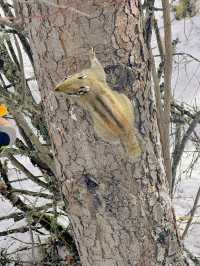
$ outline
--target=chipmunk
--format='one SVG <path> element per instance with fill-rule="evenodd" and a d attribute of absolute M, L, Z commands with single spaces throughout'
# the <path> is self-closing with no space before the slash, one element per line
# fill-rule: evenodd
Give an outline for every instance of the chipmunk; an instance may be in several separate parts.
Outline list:
<path fill-rule="evenodd" d="M 134 120 L 134 116 L 133 107 L 130 101 L 126 95 L 116 92 L 109 87 L 106 81 L 106 76 L 103 67 L 96 57 L 93 49 L 90 54 L 91 67 L 71 76 L 68 77 L 56 86 L 55 91 L 58 92 L 64 92 L 71 98 L 85 109 L 88 110 L 92 118 L 94 125 L 94 129 L 98 136 L 109 142 L 120 141 L 123 146 L 129 155 L 133 157 L 138 157 L 141 153 L 141 149 L 136 136 L 135 130 L 133 126 Z"/>

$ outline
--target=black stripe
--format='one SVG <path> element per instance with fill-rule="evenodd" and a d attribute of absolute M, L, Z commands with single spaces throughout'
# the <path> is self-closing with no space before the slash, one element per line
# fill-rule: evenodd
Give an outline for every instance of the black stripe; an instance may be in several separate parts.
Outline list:
<path fill-rule="evenodd" d="M 99 116 L 104 120 L 107 118 L 105 114 L 103 113 L 102 112 L 99 108 L 98 110 L 98 108 L 95 104 L 94 102 L 90 102 L 91 107 L 93 108 L 94 112 L 98 113 Z"/>
<path fill-rule="evenodd" d="M 107 115 L 108 113 L 113 120 L 114 120 L 118 127 L 124 130 L 124 127 L 122 123 L 121 125 L 121 123 L 115 116 L 110 109 L 109 106 L 108 107 L 104 101 L 103 101 L 102 97 L 97 95 L 95 98 L 104 108 L 107 113 Z"/>

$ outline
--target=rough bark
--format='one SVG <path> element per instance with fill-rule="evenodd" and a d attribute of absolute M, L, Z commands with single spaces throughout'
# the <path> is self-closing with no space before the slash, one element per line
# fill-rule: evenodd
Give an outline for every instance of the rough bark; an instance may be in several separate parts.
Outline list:
<path fill-rule="evenodd" d="M 54 150 L 58 176 L 64 196 L 68 203 L 68 210 L 82 265 L 108 266 L 121 265 L 185 265 L 175 230 L 168 191 L 165 180 L 156 120 L 156 112 L 150 84 L 150 63 L 143 36 L 143 29 L 140 11 L 140 0 L 95 0 L 91 1 L 75 0 L 55 1 L 56 5 L 62 5 L 62 8 L 46 5 L 43 1 L 35 3 L 20 3 L 19 9 L 24 19 L 29 36 L 34 58 L 34 63 Z M 53 91 L 56 84 L 67 75 L 88 67 L 88 52 L 91 47 L 95 49 L 97 56 L 104 66 L 112 87 L 127 94 L 130 99 L 134 100 L 136 116 L 136 125 L 142 145 L 143 153 L 141 158 L 132 160 L 125 157 L 122 147 L 117 144 L 111 144 L 104 141 L 95 134 L 89 114 L 77 105 L 72 104 L 63 97 L 57 97 Z"/>

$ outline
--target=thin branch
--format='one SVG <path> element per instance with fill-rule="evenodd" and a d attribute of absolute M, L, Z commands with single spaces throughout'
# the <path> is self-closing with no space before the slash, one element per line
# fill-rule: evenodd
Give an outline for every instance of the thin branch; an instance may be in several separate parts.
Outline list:
<path fill-rule="evenodd" d="M 19 18 L 14 17 L 14 16 L 10 8 L 10 5 L 6 2 L 5 2 L 2 0 L 0 0 L 0 3 L 1 7 L 3 10 L 6 16 L 4 17 L 0 17 L 0 24 L 6 26 L 13 28 L 18 31 L 22 30 L 21 29 L 21 19 Z"/>
<path fill-rule="evenodd" d="M 163 11 L 164 21 L 164 31 L 165 51 L 164 72 L 164 125 L 165 141 L 164 152 L 164 156 L 166 172 L 167 177 L 170 189 L 171 189 L 172 179 L 171 167 L 170 150 L 170 143 L 169 136 L 170 122 L 171 100 L 172 100 L 171 93 L 171 86 L 172 64 L 172 44 L 171 29 L 170 8 L 169 0 L 162 0 Z"/>
<path fill-rule="evenodd" d="M 41 144 L 39 140 L 35 135 L 30 127 L 28 123 L 25 119 L 22 114 L 17 111 L 13 109 L 11 109 L 11 112 L 17 123 L 23 130 L 27 137 L 31 142 L 31 143 L 38 153 L 38 157 L 39 157 L 41 161 L 48 165 L 49 168 L 55 176 L 56 175 L 55 171 L 54 162 L 52 158 L 50 157 L 49 153 L 49 149 Z"/>
<path fill-rule="evenodd" d="M 160 8 L 154 7 L 154 11 L 163 11 L 163 8 Z"/>
<path fill-rule="evenodd" d="M 188 53 L 182 52 L 176 52 L 178 53 L 173 53 L 173 55 L 178 55 L 187 56 L 200 63 L 200 59 L 199 59 L 196 57 Z"/>
<path fill-rule="evenodd" d="M 13 35 L 14 37 L 15 45 L 16 47 L 19 59 L 19 69 L 21 74 L 20 77 L 20 86 L 17 86 L 16 84 L 15 88 L 18 89 L 18 94 L 20 94 L 20 105 L 23 108 L 31 103 L 32 106 L 35 101 L 35 100 L 28 85 L 26 81 L 25 73 L 24 62 L 22 52 L 22 50 L 20 46 L 17 38 L 15 34 Z M 22 46 L 24 45 L 21 42 Z M 31 98 L 31 101 L 28 99 Z"/>
<path fill-rule="evenodd" d="M 12 213 L 10 214 L 5 216 L 1 216 L 0 219 L 0 221 L 5 220 L 14 219 L 14 221 L 18 221 L 24 219 L 25 216 L 24 213 Z"/>
<path fill-rule="evenodd" d="M 39 179 L 35 176 L 22 164 L 12 155 L 8 155 L 7 158 L 9 158 L 12 164 L 25 174 L 30 180 L 42 187 L 46 189 L 50 189 L 48 184 Z"/>
<path fill-rule="evenodd" d="M 15 46 L 16 46 L 18 54 L 20 67 L 21 74 L 20 76 L 21 80 L 21 84 L 20 88 L 21 92 L 21 102 L 24 103 L 26 94 L 26 89 L 27 91 L 26 85 L 25 72 L 24 68 L 24 64 L 23 59 L 22 52 L 17 39 L 15 35 L 14 36 Z"/>
<path fill-rule="evenodd" d="M 52 207 L 52 202 L 51 204 L 47 203 L 47 204 L 41 207 L 32 208 L 23 202 L 20 197 L 16 196 L 12 191 L 12 186 L 10 185 L 5 166 L 4 167 L 0 161 L 0 172 L 3 179 L 7 186 L 7 190 L 4 194 L 3 192 L 2 194 L 6 199 L 10 201 L 12 205 L 27 214 L 27 213 L 30 214 L 35 223 L 40 223 L 40 225 L 44 227 L 47 231 L 51 232 L 51 230 L 52 218 L 48 215 L 45 213 L 40 212 L 42 208 L 43 212 L 46 207 L 48 208 Z M 69 233 L 66 228 L 59 224 L 57 224 L 57 230 L 59 233 L 57 237 L 58 237 L 58 239 L 66 241 L 67 245 L 73 250 L 73 252 L 77 254 L 75 243 L 73 238 Z"/>
<path fill-rule="evenodd" d="M 175 179 L 177 168 L 183 153 L 186 145 L 189 139 L 189 138 L 194 131 L 194 130 L 196 126 L 200 121 L 200 111 L 198 112 L 197 112 L 193 120 L 190 124 L 182 139 L 180 144 L 176 145 L 174 151 L 173 155 L 172 172 L 172 192 L 174 188 Z"/>
<path fill-rule="evenodd" d="M 42 197 L 47 199 L 51 199 L 52 200 L 54 198 L 53 195 L 47 194 L 48 193 L 36 192 L 27 190 L 19 189 L 14 189 L 13 187 L 12 191 L 15 193 L 23 194 L 26 195 L 36 197 Z"/>
<path fill-rule="evenodd" d="M 17 34 L 17 31 L 14 29 L 10 29 L 2 27 L 2 29 L 0 26 L 0 32 L 4 33 L 13 34 Z"/>
<path fill-rule="evenodd" d="M 159 82 L 162 75 L 164 66 L 164 50 L 162 41 L 158 25 L 156 18 L 154 17 L 153 23 L 155 35 L 156 37 L 158 47 L 161 59 L 161 64 L 160 62 L 158 70 L 157 72 Z"/>
<path fill-rule="evenodd" d="M 196 57 L 191 54 L 184 52 L 175 52 L 177 53 L 172 53 L 173 56 L 181 55 L 182 56 L 187 56 L 191 58 L 199 63 L 200 63 L 200 59 Z M 161 57 L 159 56 L 163 57 L 162 56 L 161 54 L 157 54 L 153 56 L 156 57 Z"/>
<path fill-rule="evenodd" d="M 26 247 L 19 248 L 11 252 L 8 252 L 7 254 L 8 256 L 18 253 L 22 251 L 30 250 L 32 247 L 24 246 Z M 40 244 L 42 243 L 38 244 L 36 244 L 35 247 L 47 246 L 49 244 L 47 243 Z M 29 244 L 28 242 L 27 244 Z"/>
<path fill-rule="evenodd" d="M 190 216 L 189 220 L 187 224 L 181 237 L 183 239 L 184 239 L 192 222 L 193 219 L 196 211 L 198 202 L 199 202 L 200 194 L 200 188 L 199 186 L 198 192 L 197 192 L 193 206 L 188 215 Z"/>
<path fill-rule="evenodd" d="M 32 210 L 37 212 L 38 211 L 43 211 L 41 212 L 45 211 L 45 212 L 50 208 L 52 208 L 53 204 L 52 202 L 48 203 L 44 205 L 38 207 L 34 207 L 34 210 Z"/>
<path fill-rule="evenodd" d="M 21 178 L 19 179 L 20 178 L 12 180 L 10 181 L 11 185 L 13 183 L 19 182 L 17 183 L 29 180 L 28 178 Z M 38 176 L 38 178 L 41 177 L 43 176 Z"/>
<path fill-rule="evenodd" d="M 38 153 L 35 151 L 33 151 L 31 150 L 22 143 L 21 140 L 17 139 L 15 143 L 16 147 L 20 147 L 18 148 L 7 148 L 3 150 L 0 154 L 0 158 L 4 158 L 6 157 L 19 155 L 21 156 L 25 156 L 29 158 L 33 165 L 39 167 L 42 172 L 46 171 L 45 172 L 45 175 L 47 175 L 52 178 L 53 173 L 51 171 L 46 163 L 41 162 L 41 161 L 38 157 Z M 36 178 L 39 178 L 37 175 Z M 39 177 L 43 177 L 45 176 L 41 176 Z M 28 178 L 24 179 L 27 180 L 27 179 Z M 21 178 L 20 181 L 22 181 Z M 17 183 L 19 181 L 18 179 Z M 13 182 L 12 180 L 11 182 Z M 21 143 L 23 144 L 20 144 Z"/>
<path fill-rule="evenodd" d="M 197 266 L 200 266 L 200 259 L 195 256 L 184 246 L 184 250 L 189 258 L 193 263 L 196 263 L 193 265 Z"/>
<path fill-rule="evenodd" d="M 146 10 L 144 25 L 145 38 L 145 42 L 148 48 L 149 49 L 151 45 L 152 28 L 153 23 L 154 11 L 154 4 L 155 0 L 150 0 L 146 2 Z"/>
<path fill-rule="evenodd" d="M 17 155 L 26 156 L 30 158 L 31 157 L 31 153 L 37 153 L 35 152 L 31 152 L 31 151 L 29 152 L 22 149 L 10 148 L 12 147 L 8 148 L 7 148 L 3 150 L 0 154 L 0 158 L 6 157 L 10 155 L 14 155 L 12 156 Z"/>
<path fill-rule="evenodd" d="M 20 233 L 24 233 L 30 230 L 29 229 L 27 226 L 23 226 L 23 227 L 12 229 L 4 231 L 2 231 L 0 232 L 0 236 L 7 236 L 11 234 Z"/>
<path fill-rule="evenodd" d="M 178 110 L 182 115 L 187 115 L 189 118 L 194 119 L 196 115 L 196 111 L 194 114 L 190 111 L 186 109 L 183 105 L 180 105 L 176 102 L 172 102 L 171 107 L 171 108 L 175 109 L 174 108 Z"/>
<path fill-rule="evenodd" d="M 158 20 L 154 17 L 153 23 L 155 35 L 156 35 L 157 45 L 158 43 L 158 49 L 161 57 L 161 61 L 164 62 L 164 50 L 162 40 L 159 29 L 157 21 Z"/>
<path fill-rule="evenodd" d="M 28 224 L 30 236 L 31 244 L 32 250 L 31 248 L 32 252 L 32 255 L 33 265 L 36 265 L 36 258 L 35 245 L 33 232 L 32 228 L 31 223 L 32 222 L 30 217 L 28 217 L 27 220 L 28 220 Z"/>
<path fill-rule="evenodd" d="M 18 60 L 18 59 L 15 52 L 11 41 L 10 38 L 6 38 L 6 45 L 7 43 L 6 49 L 8 49 L 10 53 L 9 57 L 11 54 L 11 59 L 13 60 L 17 67 L 18 71 L 20 70 L 20 66 Z M 15 84 L 16 86 L 16 83 L 12 83 Z M 9 87 L 6 86 L 8 89 Z M 5 88 L 5 86 L 3 87 Z"/>
<path fill-rule="evenodd" d="M 16 30 L 18 36 L 26 53 L 27 54 L 33 68 L 33 58 L 32 54 L 28 40 L 27 40 L 22 32 L 20 32 L 24 29 L 22 29 L 23 21 L 22 17 L 18 16 L 16 17 L 14 16 L 8 3 L 6 1 L 6 3 L 2 0 L 0 0 L 0 4 L 6 16 L 6 19 L 11 21 L 12 23 L 12 24 L 8 26 L 15 29 L 13 30 Z M 14 1 L 15 12 L 17 16 L 18 14 L 18 7 Z"/>
<path fill-rule="evenodd" d="M 152 74 L 154 85 L 154 89 L 156 102 L 157 112 L 157 121 L 159 129 L 160 135 L 160 139 L 162 147 L 162 153 L 164 152 L 165 142 L 164 127 L 164 123 L 163 125 L 164 119 L 164 114 L 161 101 L 161 96 L 160 91 L 159 80 L 156 71 L 155 61 L 153 56 L 152 54 L 152 50 L 150 50 L 151 52 L 150 51 L 152 66 Z M 164 153 L 163 156 L 164 158 Z"/>
<path fill-rule="evenodd" d="M 44 170 L 48 175 L 52 177 L 53 175 L 53 174 L 49 168 L 48 164 L 47 163 L 49 162 L 42 162 L 38 156 L 38 154 L 35 150 L 31 150 L 19 139 L 17 139 L 15 143 L 16 146 L 19 150 L 21 155 L 23 155 L 27 156 L 31 160 L 32 164 L 40 168 L 41 172 L 42 171 Z M 16 155 L 12 153 L 12 152 L 10 153 L 14 155 Z M 5 152 L 6 154 L 6 150 L 7 150 L 6 148 Z"/>

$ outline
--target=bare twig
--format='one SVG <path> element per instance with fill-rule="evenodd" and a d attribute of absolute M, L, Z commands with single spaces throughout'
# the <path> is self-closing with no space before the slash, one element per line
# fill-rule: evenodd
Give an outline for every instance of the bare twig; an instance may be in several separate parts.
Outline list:
<path fill-rule="evenodd" d="M 55 169 L 53 160 L 50 156 L 49 154 L 50 152 L 48 148 L 42 145 L 41 144 L 39 140 L 35 135 L 30 127 L 28 123 L 25 119 L 22 114 L 17 111 L 13 109 L 12 108 L 11 112 L 13 116 L 17 122 L 19 126 L 20 127 L 22 128 L 24 132 L 31 142 L 31 143 L 35 148 L 38 152 L 38 156 L 42 162 L 46 163 L 51 171 L 56 175 L 55 173 Z"/>
<path fill-rule="evenodd" d="M 0 236 L 6 236 L 11 234 L 20 233 L 24 233 L 30 230 L 29 229 L 27 226 L 23 226 L 23 227 L 12 229 L 4 231 L 2 231 L 0 232 Z"/>
<path fill-rule="evenodd" d="M 14 16 L 8 3 L 2 0 L 0 0 L 0 4 L 5 14 L 7 20 L 10 20 L 12 23 L 12 25 L 10 25 L 16 32 L 21 42 L 26 53 L 27 54 L 32 65 L 33 67 L 33 58 L 29 43 L 25 36 L 23 35 L 21 31 L 22 31 L 23 20 L 22 18 L 18 16 L 18 5 L 17 7 L 16 2 L 14 3 L 15 9 L 16 14 L 17 16 Z"/>
<path fill-rule="evenodd" d="M 173 53 L 173 55 L 178 55 L 187 56 L 200 63 L 200 59 L 199 59 L 196 57 L 188 53 L 182 52 L 175 52 L 177 53 Z"/>
<path fill-rule="evenodd" d="M 189 139 L 189 138 L 194 131 L 194 130 L 196 126 L 200 121 L 200 111 L 198 112 L 197 112 L 194 118 L 190 124 L 187 130 L 182 138 L 181 143 L 175 146 L 174 152 L 173 155 L 172 172 L 172 192 L 174 188 L 175 179 L 177 168 L 185 148 L 186 144 Z"/>
<path fill-rule="evenodd" d="M 28 190 L 20 189 L 14 189 L 14 187 L 12 191 L 15 193 L 17 193 L 30 196 L 37 197 L 42 197 L 48 199 L 53 199 L 53 196 L 49 194 L 40 192 L 36 192 Z"/>
<path fill-rule="evenodd" d="M 152 29 L 154 13 L 154 4 L 155 0 L 150 0 L 146 2 L 146 12 L 144 21 L 145 35 L 145 41 L 148 48 L 149 50 L 151 42 Z"/>
<path fill-rule="evenodd" d="M 17 169 L 21 170 L 27 177 L 35 183 L 42 187 L 46 189 L 50 189 L 49 188 L 48 184 L 44 182 L 36 177 L 22 164 L 12 155 L 8 155 L 8 157 L 13 165 L 17 167 Z"/>
<path fill-rule="evenodd" d="M 32 228 L 31 224 L 32 220 L 33 219 L 29 216 L 27 219 L 30 236 L 32 250 L 31 248 L 32 252 L 32 254 L 33 266 L 36 266 L 36 259 L 35 246 L 34 237 Z"/>
<path fill-rule="evenodd" d="M 15 250 L 8 253 L 7 254 L 8 256 L 19 253 L 19 252 L 29 250 L 33 247 L 25 246 L 25 247 L 19 248 L 18 248 Z M 38 247 L 49 245 L 45 243 L 42 244 L 41 242 L 40 244 L 36 244 L 35 247 L 37 247 L 40 248 Z"/>
<path fill-rule="evenodd" d="M 157 72 L 158 80 L 160 81 L 161 76 L 162 76 L 164 65 L 164 49 L 160 33 L 157 21 L 155 17 L 154 16 L 153 24 L 156 38 L 159 51 L 161 59 L 161 64 L 160 62 L 158 70 Z"/>
<path fill-rule="evenodd" d="M 24 101 L 26 98 L 26 89 L 27 91 L 26 84 L 25 74 L 24 65 L 23 58 L 21 49 L 20 48 L 18 41 L 15 35 L 14 34 L 14 39 L 18 54 L 20 66 L 21 76 L 20 74 L 21 78 L 21 85 L 22 85 L 20 89 L 21 89 L 21 102 L 24 103 Z"/>
<path fill-rule="evenodd" d="M 181 237 L 183 240 L 187 234 L 189 228 L 191 224 L 195 214 L 197 207 L 197 205 L 199 201 L 200 195 L 200 188 L 199 186 L 198 192 L 197 192 L 193 206 L 188 215 L 190 216 L 190 217 L 185 228 L 183 233 Z"/>
<path fill-rule="evenodd" d="M 171 54 L 174 56 L 178 55 L 185 56 L 192 58 L 193 60 L 198 62 L 199 63 L 200 63 L 200 59 L 196 57 L 191 54 L 184 52 L 178 52 Z M 155 54 L 154 57 L 162 57 L 162 54 Z"/>
<path fill-rule="evenodd" d="M 5 220 L 14 219 L 14 221 L 18 221 L 24 219 L 24 217 L 25 217 L 23 213 L 12 213 L 10 214 L 5 216 L 1 216 L 0 219 L 0 221 Z"/>
<path fill-rule="evenodd" d="M 200 266 L 200 259 L 195 256 L 187 249 L 186 248 L 184 245 L 184 250 L 189 258 L 193 263 L 196 263 L 193 265 L 197 266 Z"/>
<path fill-rule="evenodd" d="M 169 0 L 162 0 L 163 11 L 164 21 L 164 28 L 165 38 L 164 36 L 165 44 L 165 52 L 164 73 L 164 123 L 165 143 L 164 149 L 163 151 L 167 178 L 168 180 L 169 186 L 171 189 L 172 181 L 171 165 L 170 152 L 170 143 L 169 136 L 170 122 L 171 100 L 171 86 L 172 64 L 172 47 L 171 28 L 170 11 L 170 7 Z"/>
<path fill-rule="evenodd" d="M 6 42 L 7 46 L 6 48 L 9 50 L 11 57 L 11 58 L 15 63 L 19 72 L 20 69 L 20 66 L 18 60 L 18 59 L 15 52 L 11 41 L 10 38 L 6 38 Z M 13 85 L 15 84 L 15 85 L 18 83 L 14 83 L 12 84 L 10 84 L 6 86 L 3 87 L 6 88 L 4 87 L 9 88 L 9 85 Z"/>
<path fill-rule="evenodd" d="M 157 77 L 155 62 L 154 58 L 151 51 L 152 72 L 152 75 L 154 83 L 154 88 L 156 101 L 157 113 L 157 121 L 159 129 L 160 135 L 160 139 L 162 147 L 162 152 L 164 152 L 165 142 L 164 127 L 163 123 L 164 119 L 164 114 L 161 101 L 160 89 L 158 75 Z M 163 156 L 164 158 L 164 153 Z"/>
<path fill-rule="evenodd" d="M 46 207 L 47 209 L 52 207 L 52 203 L 47 203 L 46 205 L 38 207 L 33 208 L 29 206 L 22 201 L 20 197 L 16 196 L 15 193 L 12 193 L 12 189 L 13 189 L 9 182 L 9 181 L 5 167 L 0 163 L 0 171 L 1 175 L 7 186 L 7 190 L 4 194 L 3 192 L 2 194 L 6 199 L 10 201 L 13 206 L 18 208 L 20 210 L 25 213 L 27 213 L 31 216 L 35 223 L 40 223 L 40 225 L 44 227 L 47 231 L 51 231 L 51 226 L 52 220 L 50 216 L 45 213 L 43 213 Z M 66 242 L 68 246 L 72 248 L 75 253 L 77 252 L 76 247 L 74 241 L 72 237 L 62 225 L 58 224 L 57 225 L 56 224 L 58 233 L 59 231 L 58 238 L 58 239 L 67 241 Z"/>
<path fill-rule="evenodd" d="M 196 111 L 195 113 L 193 113 L 188 109 L 182 105 L 181 105 L 174 101 L 173 103 L 172 101 L 171 108 L 175 109 L 174 108 L 178 110 L 180 112 L 181 112 L 182 115 L 185 115 L 192 119 L 194 119 L 196 115 Z"/>

